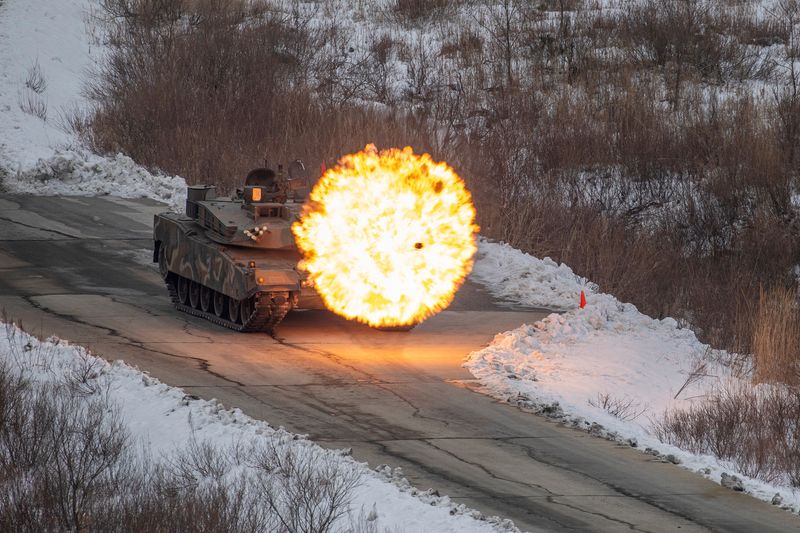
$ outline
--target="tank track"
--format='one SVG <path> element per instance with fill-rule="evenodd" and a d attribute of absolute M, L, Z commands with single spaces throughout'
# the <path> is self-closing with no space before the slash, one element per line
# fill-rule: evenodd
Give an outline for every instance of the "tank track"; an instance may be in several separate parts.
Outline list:
<path fill-rule="evenodd" d="M 218 316 L 212 312 L 206 312 L 188 305 L 183 304 L 179 301 L 175 274 L 165 281 L 172 303 L 178 310 L 207 320 L 211 322 L 239 332 L 264 332 L 272 334 L 275 328 L 291 309 L 291 303 L 287 300 L 279 304 L 274 303 L 269 292 L 257 293 L 254 298 L 254 308 L 249 318 L 240 324 Z"/>

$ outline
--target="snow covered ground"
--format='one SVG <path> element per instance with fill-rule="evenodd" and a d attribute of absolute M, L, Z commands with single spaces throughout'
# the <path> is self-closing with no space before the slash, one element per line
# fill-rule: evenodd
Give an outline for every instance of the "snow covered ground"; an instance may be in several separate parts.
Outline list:
<path fill-rule="evenodd" d="M 498 334 L 488 347 L 470 354 L 464 365 L 480 382 L 485 393 L 510 403 L 558 418 L 601 436 L 635 444 L 639 449 L 651 451 L 720 483 L 723 472 L 743 478 L 745 491 L 769 502 L 779 492 L 783 504 L 796 511 L 800 508 L 800 493 L 788 486 L 771 485 L 737 474 L 737 466 L 709 456 L 698 456 L 660 442 L 653 432 L 653 424 L 666 410 L 702 401 L 713 391 L 739 380 L 725 363 L 731 359 L 728 353 L 712 349 L 699 341 L 691 330 L 681 327 L 674 319 L 655 320 L 639 312 L 634 305 L 620 302 L 611 295 L 602 294 L 596 286 L 577 276 L 565 265 L 559 265 L 548 258 L 541 260 L 506 245 L 481 240 L 473 278 L 485 284 L 491 292 L 511 305 L 546 306 L 548 301 L 567 312 L 555 313 L 534 324 L 525 324 L 514 330 Z M 586 291 L 587 306 L 579 308 L 580 290 Z"/>
<path fill-rule="evenodd" d="M 426 531 L 475 532 L 518 531 L 510 521 L 497 518 L 486 518 L 477 512 L 427 491 L 419 491 L 409 485 L 398 469 L 382 466 L 374 471 L 339 451 L 326 450 L 303 438 L 249 417 L 237 409 L 228 410 L 215 400 L 208 401 L 190 398 L 181 389 L 168 386 L 142 372 L 119 361 L 111 362 L 95 357 L 83 348 L 55 338 L 40 341 L 14 326 L 0 323 L 0 362 L 16 374 L 39 383 L 52 382 L 68 376 L 79 376 L 82 387 L 89 391 L 107 391 L 129 430 L 143 450 L 157 460 L 189 446 L 192 442 L 209 444 L 223 450 L 232 445 L 265 444 L 294 447 L 299 452 L 313 455 L 317 464 L 335 460 L 342 469 L 353 470 L 360 474 L 362 482 L 355 491 L 351 515 L 370 515 L 377 531 Z"/>

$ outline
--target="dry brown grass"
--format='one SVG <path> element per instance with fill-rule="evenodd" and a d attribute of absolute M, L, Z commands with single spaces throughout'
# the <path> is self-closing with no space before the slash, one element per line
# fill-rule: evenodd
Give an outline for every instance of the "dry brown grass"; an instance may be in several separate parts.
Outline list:
<path fill-rule="evenodd" d="M 722 459 L 735 462 L 740 472 L 748 476 L 779 484 L 788 484 L 800 488 L 800 390 L 778 386 L 764 386 L 757 388 L 746 386 L 732 386 L 716 392 L 709 398 L 687 409 L 668 411 L 655 427 L 659 439 L 695 453 L 712 454 Z"/>
<path fill-rule="evenodd" d="M 385 11 L 384 15 L 402 25 L 413 26 L 434 19 L 440 19 L 452 15 L 460 6 L 473 0 L 393 0 Z"/>
<path fill-rule="evenodd" d="M 769 382 L 782 382 L 789 385 L 800 385 L 800 309 L 798 309 L 797 295 L 795 291 L 778 288 L 767 290 L 761 290 L 755 316 L 753 320 L 753 333 L 752 348 L 754 372 L 754 381 L 758 383 Z"/>
<path fill-rule="evenodd" d="M 272 164 L 301 158 L 313 169 L 325 158 L 329 164 L 339 156 L 374 142 L 382 146 L 410 143 L 424 150 L 426 127 L 414 118 L 388 110 L 377 111 L 351 105 L 332 96 L 330 101 L 312 97 L 312 87 L 304 84 L 309 69 L 325 67 L 315 49 L 320 44 L 302 28 L 302 20 L 294 25 L 263 3 L 248 3 L 246 10 L 237 1 L 184 3 L 178 11 L 186 18 L 178 18 L 168 10 L 151 12 L 153 5 L 142 0 L 108 0 L 108 14 L 123 13 L 112 25 L 114 58 L 106 64 L 90 91 L 98 109 L 84 130 L 97 151 L 123 151 L 142 164 L 187 177 L 192 182 L 213 182 L 228 188 L 239 184 L 248 170 L 268 159 Z M 145 12 L 149 15 L 123 15 L 129 12 Z"/>

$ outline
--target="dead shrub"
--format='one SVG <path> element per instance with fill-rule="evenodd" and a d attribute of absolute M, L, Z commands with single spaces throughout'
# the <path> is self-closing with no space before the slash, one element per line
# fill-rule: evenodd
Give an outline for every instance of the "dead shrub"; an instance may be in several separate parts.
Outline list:
<path fill-rule="evenodd" d="M 391 103 L 393 97 L 391 85 L 393 73 L 392 65 L 391 61 L 396 43 L 392 37 L 388 35 L 383 35 L 379 37 L 373 37 L 369 49 L 369 61 L 365 67 L 364 75 L 367 87 L 373 99 L 379 102 L 386 103 Z"/>
<path fill-rule="evenodd" d="M 25 87 L 37 94 L 41 95 L 47 89 L 47 83 L 37 58 L 33 65 L 28 69 L 25 83 Z"/>
<path fill-rule="evenodd" d="M 36 117 L 44 121 L 47 121 L 48 107 L 47 102 L 33 90 L 29 89 L 24 89 L 19 96 L 19 105 L 21 110 L 25 113 Z"/>
<path fill-rule="evenodd" d="M 329 531 L 337 521 L 349 512 L 354 490 L 361 482 L 360 473 L 331 454 L 315 454 L 310 450 L 291 447 L 281 443 L 272 442 L 254 450 L 252 462 L 259 470 L 259 487 L 266 503 L 286 531 Z"/>
<path fill-rule="evenodd" d="M 456 57 L 461 65 L 468 67 L 474 64 L 479 59 L 483 52 L 484 44 L 483 38 L 479 33 L 468 28 L 460 31 L 451 39 L 441 44 L 440 55 L 446 57 Z"/>
<path fill-rule="evenodd" d="M 597 398 L 588 400 L 589 405 L 593 406 L 604 410 L 614 417 L 626 421 L 634 420 L 640 417 L 648 408 L 642 406 L 635 398 L 626 398 L 612 396 L 610 393 L 598 393 Z"/>
<path fill-rule="evenodd" d="M 115 494 L 124 469 L 122 459 L 126 452 L 127 435 L 120 421 L 106 403 L 96 398 L 84 400 L 71 396 L 64 387 L 27 384 L 23 385 L 13 379 L 3 387 L 10 396 L 3 402 L 8 408 L 3 415 L 4 423 L 0 430 L 0 468 L 6 489 L 0 503 L 8 530 L 80 530 L 89 527 L 102 502 Z"/>
<path fill-rule="evenodd" d="M 741 43 L 740 39 L 752 41 L 747 33 L 768 32 L 768 28 L 757 25 L 754 12 L 738 16 L 742 9 L 705 0 L 699 1 L 671 0 L 661 1 L 649 0 L 642 3 L 631 3 L 621 19 L 620 34 L 634 58 L 647 64 L 656 65 L 668 72 L 674 89 L 674 98 L 678 101 L 681 82 L 687 78 L 694 76 L 718 83 L 731 79 L 745 79 L 758 73 L 761 78 L 768 78 L 769 71 L 759 71 L 757 67 L 764 62 L 758 52 Z"/>
<path fill-rule="evenodd" d="M 712 454 L 724 460 L 733 461 L 744 475 L 770 482 L 800 487 L 800 456 L 797 452 L 800 441 L 800 393 L 799 389 L 779 386 L 752 387 L 745 385 L 732 385 L 715 392 L 709 397 L 689 408 L 668 411 L 654 428 L 659 439 L 695 453 Z"/>

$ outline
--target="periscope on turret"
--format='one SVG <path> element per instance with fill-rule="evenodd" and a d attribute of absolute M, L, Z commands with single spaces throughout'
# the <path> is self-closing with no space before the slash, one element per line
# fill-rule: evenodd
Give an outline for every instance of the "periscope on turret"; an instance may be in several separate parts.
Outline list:
<path fill-rule="evenodd" d="M 153 261 L 157 263 L 174 305 L 177 309 L 238 331 L 265 331 L 271 333 L 288 312 L 294 309 L 320 309 L 324 308 L 306 273 L 297 267 L 301 259 L 290 226 L 297 219 L 308 192 L 308 181 L 303 163 L 297 160 L 288 166 L 288 177 L 279 165 L 277 173 L 270 168 L 258 168 L 248 173 L 243 186 L 230 198 L 217 198 L 215 186 L 188 186 L 185 214 L 168 212 L 155 215 L 153 235 L 154 242 Z"/>

